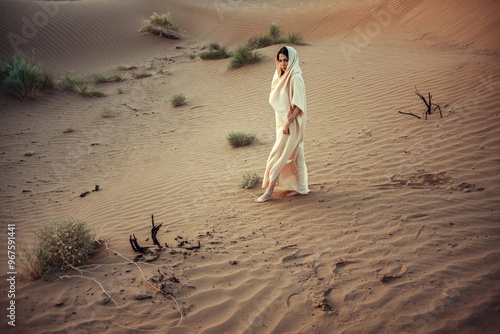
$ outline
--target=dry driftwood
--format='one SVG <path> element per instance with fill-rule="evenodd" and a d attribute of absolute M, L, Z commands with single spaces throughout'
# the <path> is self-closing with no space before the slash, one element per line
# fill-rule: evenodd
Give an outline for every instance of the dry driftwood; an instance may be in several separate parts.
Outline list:
<path fill-rule="evenodd" d="M 437 109 L 439 109 L 440 113 L 440 117 L 442 118 L 442 112 L 440 106 L 437 104 L 432 103 L 432 96 L 430 92 L 428 94 L 428 102 L 426 99 L 418 90 L 416 86 L 415 87 L 415 91 L 416 95 L 420 97 L 425 104 L 427 108 L 426 112 L 425 113 L 425 120 L 427 120 L 427 115 L 431 115 L 431 112 L 432 106 L 435 106 L 434 111 Z"/>

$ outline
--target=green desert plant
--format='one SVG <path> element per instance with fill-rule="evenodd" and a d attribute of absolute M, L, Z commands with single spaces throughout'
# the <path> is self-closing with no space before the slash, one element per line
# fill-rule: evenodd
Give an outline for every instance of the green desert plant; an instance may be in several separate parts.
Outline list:
<path fill-rule="evenodd" d="M 159 14 L 154 12 L 150 19 L 146 21 L 144 26 L 140 30 L 140 32 L 158 35 L 164 37 L 174 39 L 178 39 L 182 37 L 176 24 L 174 24 L 171 18 L 170 13 L 163 14 Z"/>
<path fill-rule="evenodd" d="M 92 86 L 88 81 L 88 80 L 82 77 L 78 78 L 72 78 L 66 77 L 62 82 L 62 86 L 64 90 L 76 93 L 81 95 L 85 97 L 101 97 L 106 96 L 102 92 L 94 90 Z"/>
<path fill-rule="evenodd" d="M 1 84 L 7 93 L 20 99 L 35 98 L 35 94 L 39 91 L 51 90 L 55 88 L 54 77 L 48 73 L 42 65 L 37 62 L 28 59 L 25 55 L 19 53 L 13 56 L 12 60 L 5 64 L 5 65 L 0 71 Z"/>
<path fill-rule="evenodd" d="M 234 147 L 239 147 L 247 145 L 253 143 L 256 138 L 256 136 L 254 133 L 250 133 L 242 131 L 233 131 L 228 134 L 226 138 L 229 144 Z"/>
<path fill-rule="evenodd" d="M 292 33 L 289 33 L 287 38 L 286 39 L 285 43 L 291 44 L 294 45 L 305 45 L 305 43 L 302 38 L 300 34 L 296 32 Z"/>
<path fill-rule="evenodd" d="M 123 94 L 123 89 L 119 87 L 118 89 L 117 87 L 117 93 L 119 94 Z"/>
<path fill-rule="evenodd" d="M 250 38 L 247 43 L 248 46 L 253 49 L 258 49 L 277 44 L 282 44 L 284 43 L 296 45 L 303 45 L 305 44 L 300 34 L 295 32 L 293 33 L 289 33 L 287 38 L 282 38 L 282 31 L 277 21 L 270 24 L 268 33 L 264 35 L 258 35 Z"/>
<path fill-rule="evenodd" d="M 46 273 L 50 270 L 47 251 L 42 248 L 38 239 L 39 238 L 35 238 L 35 243 L 33 248 L 20 247 L 21 268 L 28 277 L 28 279 L 33 281 L 41 278 Z"/>
<path fill-rule="evenodd" d="M 226 47 L 221 47 L 221 48 L 201 53 L 200 54 L 200 58 L 204 60 L 207 60 L 222 59 L 228 58 L 232 55 L 228 52 Z"/>
<path fill-rule="evenodd" d="M 282 32 L 280 26 L 279 28 L 278 22 L 274 22 L 270 24 L 268 35 L 271 40 L 273 44 L 277 44 L 281 42 L 281 36 Z"/>
<path fill-rule="evenodd" d="M 238 68 L 243 66 L 247 64 L 251 64 L 260 61 L 263 57 L 262 55 L 247 45 L 239 46 L 233 54 L 233 58 L 228 66 L 231 68 Z"/>
<path fill-rule="evenodd" d="M 171 103 L 173 107 L 178 107 L 184 105 L 186 102 L 186 97 L 184 96 L 185 95 L 180 93 L 176 93 L 171 95 Z"/>
<path fill-rule="evenodd" d="M 67 218 L 55 220 L 43 226 L 39 231 L 35 233 L 35 246 L 31 249 L 25 249 L 21 251 L 21 254 L 26 274 L 33 280 L 40 278 L 45 274 L 53 270 L 65 269 L 71 266 L 76 266 L 86 261 L 95 251 L 95 235 L 92 230 L 85 221 L 69 217 Z"/>
<path fill-rule="evenodd" d="M 246 189 L 252 188 L 259 179 L 257 172 L 249 170 L 245 170 L 247 171 L 244 171 L 240 179 L 240 187 Z"/>
<path fill-rule="evenodd" d="M 102 75 L 93 75 L 92 77 L 92 81 L 97 84 L 99 83 L 114 82 L 118 82 L 123 80 L 124 79 L 120 76 L 116 74 L 106 77 Z"/>
<path fill-rule="evenodd" d="M 257 49 L 262 48 L 273 45 L 273 42 L 271 37 L 267 35 L 259 35 L 250 38 L 247 43 L 247 46 L 251 48 L 252 49 Z"/>

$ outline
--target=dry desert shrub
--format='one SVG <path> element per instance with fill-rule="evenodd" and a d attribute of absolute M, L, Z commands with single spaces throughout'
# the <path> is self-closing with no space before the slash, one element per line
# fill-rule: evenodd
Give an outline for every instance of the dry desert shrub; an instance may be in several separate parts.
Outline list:
<path fill-rule="evenodd" d="M 94 239 L 95 235 L 92 230 L 85 221 L 69 217 L 67 218 L 55 220 L 44 226 L 35 234 L 35 246 L 31 249 L 24 249 L 21 254 L 26 274 L 32 279 L 36 279 L 53 270 L 63 269 L 79 265 L 86 261 L 95 251 Z"/>
<path fill-rule="evenodd" d="M 65 77 L 61 84 L 63 89 L 67 91 L 73 92 L 81 95 L 85 97 L 101 97 L 106 96 L 102 92 L 94 90 L 93 87 L 86 78 L 81 77 L 79 78 L 75 78 Z"/>
<path fill-rule="evenodd" d="M 172 94 L 171 99 L 171 103 L 173 107 L 178 107 L 184 105 L 186 102 L 186 97 L 183 95 L 185 94 L 175 93 L 177 94 Z"/>
<path fill-rule="evenodd" d="M 151 34 L 157 35 L 168 38 L 174 39 L 178 39 L 182 36 L 177 25 L 173 22 L 171 18 L 170 13 L 163 14 L 159 14 L 154 12 L 152 16 L 146 21 L 144 26 L 138 31 Z"/>
<path fill-rule="evenodd" d="M 244 171 L 240 179 L 240 187 L 246 189 L 252 188 L 259 179 L 257 172 L 249 170 L 245 170 L 247 171 Z"/>
<path fill-rule="evenodd" d="M 253 143 L 257 136 L 253 133 L 249 133 L 242 131 L 234 131 L 229 133 L 226 138 L 229 144 L 234 147 L 239 147 L 247 145 Z"/>

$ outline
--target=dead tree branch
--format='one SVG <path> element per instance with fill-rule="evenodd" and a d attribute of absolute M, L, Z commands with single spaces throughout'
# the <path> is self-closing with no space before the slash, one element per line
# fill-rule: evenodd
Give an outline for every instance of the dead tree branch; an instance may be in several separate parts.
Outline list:
<path fill-rule="evenodd" d="M 431 112 L 432 106 L 435 106 L 434 111 L 437 109 L 439 109 L 440 113 L 440 117 L 442 118 L 442 112 L 440 107 L 438 104 L 432 103 L 432 96 L 430 92 L 428 94 L 428 102 L 426 99 L 418 90 L 416 86 L 415 87 L 415 92 L 418 97 L 424 102 L 427 108 L 427 109 L 425 113 L 425 120 L 427 120 L 427 115 L 431 115 Z"/>
<path fill-rule="evenodd" d="M 154 220 L 154 215 L 151 215 L 152 219 L 152 225 L 151 234 L 153 242 L 156 245 L 161 249 L 162 247 L 158 240 L 156 236 L 159 229 L 162 225 L 162 223 L 156 226 L 155 227 Z"/>
<path fill-rule="evenodd" d="M 406 113 L 406 112 L 399 111 L 400 114 L 410 115 L 418 118 L 421 119 L 421 117 L 417 115 L 416 115 L 411 112 Z"/>
<path fill-rule="evenodd" d="M 148 247 L 142 247 L 138 244 L 137 239 L 134 234 L 132 239 L 132 235 L 131 234 L 129 240 L 130 242 L 132 247 L 135 252 L 144 253 L 150 248 Z"/>

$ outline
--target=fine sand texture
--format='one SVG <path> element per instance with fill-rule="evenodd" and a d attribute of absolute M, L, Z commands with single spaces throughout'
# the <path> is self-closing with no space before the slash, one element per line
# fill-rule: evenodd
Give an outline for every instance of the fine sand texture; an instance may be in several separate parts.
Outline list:
<path fill-rule="evenodd" d="M 0 241 L 1 333 L 497 333 L 500 326 L 500 27 L 500 1 L 490 0 L 344 0 L 332 1 L 154 0 L 0 1 L 0 60 L 5 63 L 17 50 L 33 57 L 59 76 L 122 75 L 124 81 L 94 85 L 107 96 L 94 99 L 63 91 L 39 94 L 35 100 L 20 101 L 0 91 Z M 297 46 L 307 93 L 308 108 L 305 150 L 311 194 L 291 197 L 278 187 L 272 200 L 259 205 L 253 200 L 262 193 L 261 183 L 246 191 L 239 187 L 240 175 L 247 169 L 262 173 L 275 136 L 274 112 L 268 102 L 278 44 L 259 50 L 264 60 L 238 69 L 227 69 L 231 59 L 204 61 L 197 56 L 215 41 L 233 51 L 253 36 L 266 33 L 270 23 L 277 21 L 284 33 L 299 32 L 307 44 Z M 35 230 L 54 219 L 69 216 L 85 220 L 107 244 L 84 266 L 31 282 L 21 272 L 19 248 L 33 246 Z M 186 37 L 175 41 L 137 32 L 152 12 L 169 13 Z M 136 262 L 128 237 L 134 233 L 141 246 L 151 246 L 151 215 L 162 225 L 157 236 L 164 247 L 157 260 Z M 7 224 L 16 225 L 16 274 L 7 274 Z M 233 148 L 227 144 L 226 134 L 239 130 L 255 132 L 259 140 L 248 146 Z M 425 104 L 415 93 L 415 89 L 441 107 L 442 115 L 434 108 L 424 120 Z M 173 93 L 183 93 L 188 103 L 174 109 L 169 101 Z M 15 300 L 15 327 L 8 325 L 7 307 Z M 15 298 L 8 297 L 10 276 L 16 279 Z M 101 190 L 79 197 L 99 184 Z M 135 66 L 126 71 L 118 66 Z"/>

